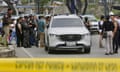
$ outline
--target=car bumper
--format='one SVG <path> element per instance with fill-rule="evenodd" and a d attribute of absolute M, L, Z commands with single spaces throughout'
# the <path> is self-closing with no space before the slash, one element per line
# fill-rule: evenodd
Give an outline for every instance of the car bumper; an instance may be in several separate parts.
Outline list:
<path fill-rule="evenodd" d="M 61 50 L 74 51 L 78 51 L 76 50 L 80 51 L 78 50 L 83 50 L 91 47 L 89 46 L 80 45 L 76 46 L 69 46 L 59 45 L 55 47 L 49 47 L 50 50 Z"/>
<path fill-rule="evenodd" d="M 90 31 L 99 31 L 99 28 L 97 27 L 92 27 L 91 26 Z"/>

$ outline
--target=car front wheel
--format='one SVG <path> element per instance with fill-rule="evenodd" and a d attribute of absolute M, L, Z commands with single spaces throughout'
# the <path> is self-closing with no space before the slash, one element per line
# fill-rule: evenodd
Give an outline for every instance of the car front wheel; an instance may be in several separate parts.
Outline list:
<path fill-rule="evenodd" d="M 84 52 L 89 54 L 91 50 L 91 48 L 89 47 L 84 49 L 86 50 Z"/>
<path fill-rule="evenodd" d="M 45 47 L 45 51 L 48 51 L 48 47 L 46 45 Z"/>
<path fill-rule="evenodd" d="M 48 50 L 48 54 L 52 54 L 53 53 L 53 49 L 52 51 L 49 47 Z"/>

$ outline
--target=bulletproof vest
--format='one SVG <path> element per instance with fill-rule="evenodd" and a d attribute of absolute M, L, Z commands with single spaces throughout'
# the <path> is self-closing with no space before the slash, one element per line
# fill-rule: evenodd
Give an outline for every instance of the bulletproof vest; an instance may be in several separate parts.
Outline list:
<path fill-rule="evenodd" d="M 24 30 L 28 30 L 29 28 L 28 24 L 26 23 L 28 22 L 21 22 L 22 26 L 23 31 Z"/>
<path fill-rule="evenodd" d="M 105 21 L 103 25 L 103 28 L 105 28 L 105 31 L 113 31 L 114 30 L 114 26 L 113 22 L 109 21 Z"/>
<path fill-rule="evenodd" d="M 35 26 L 35 21 L 33 20 L 29 20 L 29 24 L 33 26 L 30 28 L 34 28 Z"/>

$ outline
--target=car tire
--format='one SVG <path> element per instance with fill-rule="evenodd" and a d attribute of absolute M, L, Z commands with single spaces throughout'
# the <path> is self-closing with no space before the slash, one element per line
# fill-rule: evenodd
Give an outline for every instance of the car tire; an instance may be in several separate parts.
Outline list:
<path fill-rule="evenodd" d="M 89 48 L 85 48 L 84 54 L 85 53 L 89 54 L 91 50 L 90 46 Z"/>
<path fill-rule="evenodd" d="M 48 51 L 48 48 L 45 44 L 45 51 Z"/>
<path fill-rule="evenodd" d="M 48 42 L 46 43 L 45 44 L 45 51 L 48 51 L 48 47 L 49 43 L 48 43 L 49 41 L 48 37 L 47 40 Z"/>
<path fill-rule="evenodd" d="M 52 51 L 49 47 L 48 50 L 48 54 L 52 54 L 53 53 L 53 49 Z"/>

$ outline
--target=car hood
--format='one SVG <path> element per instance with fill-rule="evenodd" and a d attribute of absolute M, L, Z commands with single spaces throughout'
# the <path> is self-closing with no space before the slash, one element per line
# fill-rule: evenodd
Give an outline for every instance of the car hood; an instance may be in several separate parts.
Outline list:
<path fill-rule="evenodd" d="M 76 27 L 78 28 L 74 27 L 70 28 L 62 27 L 64 28 L 52 28 L 48 30 L 50 34 L 55 34 L 59 35 L 66 34 L 88 34 L 90 32 L 86 29 L 88 28 L 82 27 Z"/>

